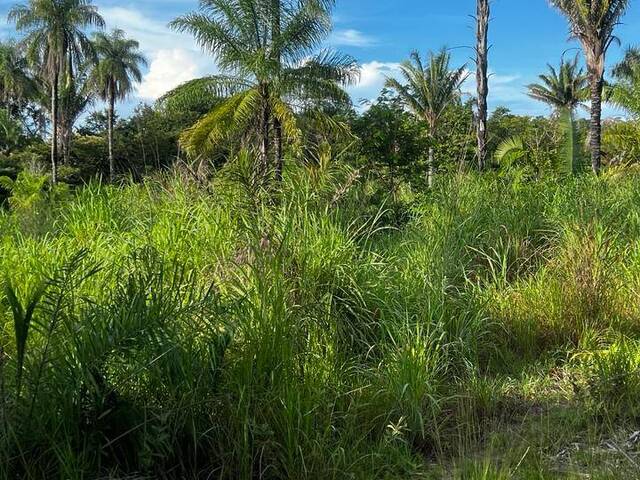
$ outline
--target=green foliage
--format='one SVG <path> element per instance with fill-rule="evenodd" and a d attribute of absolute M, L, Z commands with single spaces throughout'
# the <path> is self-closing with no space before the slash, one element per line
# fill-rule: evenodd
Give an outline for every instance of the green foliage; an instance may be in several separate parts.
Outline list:
<path fill-rule="evenodd" d="M 551 0 L 551 4 L 555 6 L 567 19 L 571 36 L 580 42 L 585 59 L 589 76 L 591 108 L 591 125 L 590 132 L 591 162 L 594 173 L 599 173 L 601 166 L 601 142 L 602 106 L 607 53 L 612 44 L 618 40 L 615 34 L 615 30 L 624 16 L 629 5 L 629 0 Z"/>
<path fill-rule="evenodd" d="M 424 161 L 427 145 L 426 132 L 425 127 L 410 114 L 404 110 L 398 99 L 390 96 L 390 92 L 385 91 L 377 101 L 365 112 L 352 122 L 352 128 L 355 135 L 360 139 L 362 156 L 374 175 L 379 175 L 390 186 L 389 190 L 393 191 L 401 184 L 402 180 L 409 181 L 419 180 L 424 170 Z"/>
<path fill-rule="evenodd" d="M 505 140 L 500 144 L 498 146 L 495 153 L 495 158 L 501 168 L 508 169 L 514 167 L 519 162 L 526 159 L 528 152 L 521 137 L 512 137 Z"/>
<path fill-rule="evenodd" d="M 609 101 L 615 105 L 627 111 L 636 121 L 640 119 L 640 51 L 636 48 L 629 48 L 626 52 L 623 60 L 614 68 L 613 72 L 616 82 L 613 86 L 609 88 Z"/>
<path fill-rule="evenodd" d="M 591 404 L 594 414 L 604 416 L 610 421 L 615 421 L 622 417 L 634 417 L 638 415 L 638 411 L 635 400 L 640 392 L 640 349 L 637 341 L 629 338 L 620 338 L 604 349 L 586 353 L 579 357 L 585 370 L 585 392 Z"/>
<path fill-rule="evenodd" d="M 586 135 L 586 129 L 583 121 L 576 120 L 572 117 L 562 113 L 550 119 L 539 117 L 525 117 L 514 115 L 505 109 L 497 109 L 489 119 L 489 129 L 491 133 L 489 140 L 489 151 L 493 152 L 494 160 L 502 167 L 509 168 L 514 165 L 526 168 L 530 173 L 541 174 L 555 172 L 568 172 L 570 162 L 573 166 L 571 171 L 578 171 L 583 159 L 581 146 L 584 142 Z"/>
<path fill-rule="evenodd" d="M 444 48 L 438 52 L 430 54 L 428 62 L 424 63 L 418 52 L 413 52 L 409 61 L 406 61 L 400 66 L 404 84 L 394 79 L 388 79 L 386 86 L 395 90 L 406 107 L 418 118 L 426 122 L 431 136 L 436 134 L 439 120 L 450 104 L 459 97 L 461 85 L 467 77 L 466 65 L 455 69 L 450 68 L 451 54 Z"/>
<path fill-rule="evenodd" d="M 0 42 L 0 105 L 9 110 L 13 107 L 18 106 L 20 102 L 32 98 L 35 94 L 36 86 L 34 81 L 30 76 L 28 70 L 28 63 L 20 47 L 15 43 L 11 41 L 7 42 Z"/>
<path fill-rule="evenodd" d="M 403 62 L 400 67 L 403 83 L 393 78 L 387 78 L 386 87 L 395 90 L 404 106 L 418 119 L 425 122 L 428 134 L 431 141 L 427 157 L 427 186 L 432 187 L 434 170 L 434 153 L 437 136 L 441 131 L 442 118 L 452 104 L 459 100 L 461 93 L 461 86 L 467 77 L 466 64 L 456 69 L 450 69 L 451 54 L 444 48 L 438 52 L 430 54 L 426 65 L 417 51 L 412 52 L 410 60 Z"/>
<path fill-rule="evenodd" d="M 560 156 L 557 168 L 559 172 L 568 175 L 573 174 L 579 170 L 580 164 L 581 153 L 579 149 L 580 146 L 578 137 L 578 133 L 572 111 L 567 108 L 559 112 L 559 120 L 562 139 L 560 150 Z"/>
<path fill-rule="evenodd" d="M 275 134 L 275 168 L 281 171 L 282 153 L 281 141 L 294 145 L 301 140 L 295 110 L 314 108 L 318 102 L 327 101 L 350 104 L 350 99 L 341 87 L 355 81 L 360 73 L 356 62 L 349 56 L 326 50 L 316 51 L 331 31 L 331 9 L 333 2 L 320 2 L 316 0 L 305 0 L 298 2 L 236 2 L 222 1 L 202 6 L 202 12 L 189 14 L 174 20 L 171 24 L 176 30 L 192 34 L 200 46 L 215 56 L 224 74 L 189 82 L 164 96 L 164 103 L 171 109 L 189 103 L 221 100 L 217 106 L 181 135 L 181 145 L 193 158 L 201 154 L 209 154 L 229 144 L 238 143 L 238 139 L 254 138 L 261 152 L 262 170 L 268 167 L 268 155 L 272 142 L 270 132 L 272 123 Z"/>
<path fill-rule="evenodd" d="M 99 60 L 91 73 L 90 82 L 103 101 L 123 100 L 134 90 L 134 82 L 140 82 L 142 78 L 141 68 L 147 65 L 147 61 L 142 54 L 138 53 L 139 45 L 137 41 L 126 38 L 123 30 L 115 29 L 108 35 L 101 32 L 94 34 L 93 45 Z"/>
<path fill-rule="evenodd" d="M 41 287 L 34 290 L 26 301 L 26 306 L 22 305 L 9 279 L 5 279 L 5 296 L 12 312 L 14 328 L 16 351 L 16 397 L 19 402 L 20 399 L 23 370 L 27 343 L 29 335 L 29 331 L 33 318 L 34 312 L 43 294 L 43 290 Z"/>
<path fill-rule="evenodd" d="M 607 50 L 615 40 L 614 32 L 629 5 L 629 0 L 606 0 L 595 2 L 588 0 L 551 0 L 551 4 L 555 6 L 567 18 L 572 36 L 578 39 L 582 44 L 589 71 L 601 78 L 604 72 L 604 60 Z"/>
<path fill-rule="evenodd" d="M 583 105 L 589 94 L 588 83 L 588 78 L 583 69 L 578 67 L 578 56 L 576 56 L 573 61 L 566 61 L 562 57 L 559 69 L 557 71 L 553 66 L 548 65 L 549 73 L 540 75 L 541 84 L 532 84 L 527 87 L 529 92 L 530 97 L 545 103 L 559 111 L 567 110 L 572 111 L 578 107 Z"/>
<path fill-rule="evenodd" d="M 640 160 L 640 125 L 635 121 L 612 120 L 604 123 L 603 130 L 603 150 L 608 163 L 612 165 L 629 165 L 638 163 Z"/>
<path fill-rule="evenodd" d="M 8 110 L 0 109 L 0 154 L 4 154 L 7 155 L 20 146 L 23 141 L 23 134 L 21 126 L 16 120 L 12 119 Z"/>
<path fill-rule="evenodd" d="M 588 82 L 588 77 L 583 70 L 578 68 L 578 56 L 571 62 L 566 62 L 563 57 L 558 71 L 549 64 L 549 74 L 539 76 L 544 84 L 533 84 L 528 86 L 529 96 L 545 103 L 554 108 L 558 119 L 561 138 L 559 152 L 559 157 L 556 167 L 558 171 L 564 174 L 574 174 L 579 168 L 581 157 L 579 137 L 574 118 L 576 108 L 583 105 L 589 93 Z"/>
<path fill-rule="evenodd" d="M 607 451 L 605 459 L 566 459 L 569 446 L 582 442 L 597 446 L 637 428 L 640 356 L 640 242 L 640 178 L 636 169 L 609 168 L 602 176 L 568 175 L 579 170 L 588 125 L 573 114 L 584 100 L 586 77 L 576 61 L 564 62 L 529 88 L 531 95 L 556 109 L 551 118 L 520 116 L 498 107 L 489 120 L 489 148 L 500 172 L 467 173 L 475 152 L 473 100 L 460 99 L 466 68 L 451 69 L 448 51 L 434 52 L 426 62 L 415 52 L 370 108 L 356 114 L 343 87 L 356 79 L 359 70 L 351 57 L 318 49 L 330 33 L 332 0 L 212 0 L 172 23 L 217 59 L 223 73 L 187 82 L 152 105 L 140 105 L 129 118 L 116 119 L 113 105 L 141 79 L 139 45 L 120 31 L 96 35 L 90 45 L 86 28 L 103 22 L 89 1 L 32 0 L 11 10 L 10 17 L 25 34 L 26 52 L 12 44 L 0 44 L 0 184 L 7 196 L 0 217 L 0 478 L 181 478 L 260 479 L 556 478 L 569 471 L 578 476 L 637 478 L 637 464 L 626 450 Z M 602 16 L 585 15 L 585 1 L 557 1 L 587 51 L 588 71 L 599 74 L 598 44 L 607 48 L 627 2 L 601 1 Z M 637 121 L 610 121 L 605 126 L 605 152 L 612 166 L 636 162 L 640 151 Z M 60 141 L 69 161 L 59 170 L 66 184 L 56 186 L 44 172 L 46 126 L 37 115 L 59 101 Z M 616 70 L 610 97 L 633 115 L 638 53 L 632 49 Z M 70 142 L 74 124 L 95 94 L 111 103 L 108 113 L 94 112 Z M 425 168 L 439 168 L 442 180 L 424 194 Z M 100 177 L 115 171 L 131 174 L 121 185 L 102 185 Z M 59 75 L 59 98 L 49 98 Z"/>
<path fill-rule="evenodd" d="M 203 471 L 221 471 L 223 478 L 252 478 L 256 469 L 269 468 L 271 478 L 391 478 L 438 474 L 439 468 L 454 475 L 497 475 L 506 470 L 541 476 L 546 464 L 540 458 L 587 434 L 584 424 L 606 428 L 609 419 L 626 420 L 624 413 L 636 397 L 637 304 L 627 301 L 640 291 L 637 177 L 546 177 L 536 180 L 489 175 L 454 175 L 405 208 L 412 213 L 402 224 L 390 222 L 373 177 L 360 182 L 358 172 L 339 162 L 327 145 L 317 161 L 290 170 L 276 203 L 271 195 L 259 196 L 252 188 L 253 159 L 246 152 L 224 167 L 210 185 L 164 176 L 121 187 L 90 184 L 65 199 L 38 201 L 38 222 L 21 224 L 27 212 L 14 208 L 0 215 L 0 268 L 8 279 L 0 312 L 3 356 L 0 396 L 0 451 L 9 461 L 0 465 L 0 478 L 91 475 L 160 476 L 168 470 L 187 478 Z M 487 442 L 508 425 L 507 438 L 524 438 L 525 446 Z M 528 426 L 540 429 L 552 425 L 543 444 Z M 568 417 L 547 419 L 563 408 L 571 409 Z"/>
<path fill-rule="evenodd" d="M 15 214 L 14 219 L 22 232 L 26 234 L 42 232 L 49 228 L 55 213 L 51 210 L 57 203 L 65 198 L 68 192 L 68 187 L 64 184 L 54 186 L 50 184 L 50 179 L 48 175 L 34 174 L 27 171 L 21 171 L 15 180 L 5 176 L 0 177 L 0 186 L 9 192 L 8 204 Z"/>

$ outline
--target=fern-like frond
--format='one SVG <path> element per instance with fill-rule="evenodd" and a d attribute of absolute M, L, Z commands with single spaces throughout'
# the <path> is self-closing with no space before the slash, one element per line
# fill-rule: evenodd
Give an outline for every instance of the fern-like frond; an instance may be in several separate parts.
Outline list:
<path fill-rule="evenodd" d="M 210 153 L 217 148 L 232 132 L 232 127 L 237 108 L 245 102 L 247 98 L 255 95 L 255 90 L 252 89 L 247 91 L 236 94 L 224 101 L 190 128 L 184 131 L 180 138 L 181 147 L 191 156 L 196 156 L 202 153 Z"/>
<path fill-rule="evenodd" d="M 527 154 L 523 139 L 520 137 L 510 137 L 499 144 L 494 155 L 495 159 L 502 168 L 509 168 L 520 160 L 525 158 Z"/>

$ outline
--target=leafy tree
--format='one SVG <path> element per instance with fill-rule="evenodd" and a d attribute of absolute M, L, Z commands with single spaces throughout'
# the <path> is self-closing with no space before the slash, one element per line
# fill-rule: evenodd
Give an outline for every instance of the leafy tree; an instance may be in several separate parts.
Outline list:
<path fill-rule="evenodd" d="M 75 67 L 84 63 L 85 59 L 93 56 L 93 47 L 86 33 L 86 28 L 92 26 L 103 27 L 104 21 L 89 0 L 29 0 L 28 3 L 14 6 L 9 13 L 9 20 L 15 22 L 17 30 L 26 32 L 27 57 L 33 64 L 38 65 L 41 74 L 48 84 L 50 89 L 52 134 L 51 139 L 51 162 L 53 183 L 57 181 L 59 109 L 60 95 L 60 80 L 63 75 L 68 83 L 73 81 Z"/>
<path fill-rule="evenodd" d="M 466 66 L 451 70 L 450 65 L 450 55 L 445 48 L 439 52 L 430 54 L 429 62 L 425 65 L 419 53 L 414 51 L 411 55 L 410 60 L 402 63 L 400 69 L 404 84 L 394 78 L 389 78 L 386 83 L 387 87 L 395 90 L 406 107 L 417 117 L 426 122 L 429 136 L 434 139 L 438 131 L 439 123 L 448 106 L 459 98 L 461 85 L 467 77 Z M 429 149 L 428 164 L 428 186 L 432 187 L 433 173 L 434 150 L 432 145 Z"/>
<path fill-rule="evenodd" d="M 178 140 L 180 133 L 184 128 L 184 115 L 175 115 L 163 109 L 154 108 L 148 105 L 141 105 L 135 109 L 132 116 L 116 123 L 114 131 L 114 141 L 117 148 L 113 147 L 116 165 L 125 165 L 134 178 L 139 178 L 149 171 L 170 167 L 180 155 Z"/>
<path fill-rule="evenodd" d="M 558 132 L 557 119 L 551 118 L 522 116 L 511 113 L 508 109 L 502 107 L 496 109 L 489 119 L 488 123 L 491 134 L 489 145 L 494 159 L 501 170 L 509 169 L 513 167 L 522 167 L 534 173 L 539 173 L 552 169 L 558 157 Z M 575 122 L 579 126 L 578 135 L 582 139 L 584 135 L 580 122 Z"/>
<path fill-rule="evenodd" d="M 618 165 L 627 165 L 640 163 L 640 126 L 637 120 L 626 121 L 610 119 L 605 121 L 603 125 L 603 150 L 609 164 Z"/>
<path fill-rule="evenodd" d="M 88 136 L 94 136 L 103 135 L 107 131 L 108 125 L 107 113 L 101 110 L 99 111 L 93 111 L 87 115 L 83 124 L 78 127 L 77 132 L 79 135 Z M 118 120 L 117 115 L 114 119 L 114 124 Z"/>
<path fill-rule="evenodd" d="M 501 170 L 508 170 L 515 167 L 525 168 L 533 173 L 539 174 L 553 166 L 557 153 L 556 143 L 553 132 L 555 126 L 548 122 L 544 121 L 532 121 L 530 128 L 525 134 L 521 136 L 515 135 L 507 138 L 498 145 L 494 154 L 494 157 Z"/>
<path fill-rule="evenodd" d="M 640 48 L 628 48 L 622 61 L 613 68 L 613 75 L 616 80 L 615 84 L 608 89 L 609 101 L 615 105 L 623 109 L 631 116 L 632 120 L 628 121 L 610 121 L 605 123 L 603 130 L 603 146 L 609 162 L 615 164 L 622 164 L 637 163 L 640 159 L 640 97 Z"/>
<path fill-rule="evenodd" d="M 165 99 L 181 95 L 186 89 L 191 95 L 217 97 L 223 100 L 182 135 L 181 143 L 189 154 L 196 155 L 218 149 L 223 142 L 234 139 L 257 140 L 260 154 L 259 170 L 264 174 L 268 171 L 271 146 L 275 151 L 276 176 L 280 175 L 282 164 L 282 137 L 289 143 L 296 143 L 301 136 L 295 112 L 313 107 L 317 101 L 328 99 L 346 103 L 351 100 L 341 86 L 356 80 L 359 71 L 356 63 L 351 57 L 330 51 L 315 51 L 331 30 L 330 10 L 333 0 L 200 0 L 200 11 L 176 19 L 170 24 L 176 30 L 193 34 L 198 44 L 214 55 L 223 74 L 189 82 L 168 95 Z"/>
<path fill-rule="evenodd" d="M 61 93 L 59 115 L 59 142 L 64 163 L 68 165 L 71 163 L 71 143 L 73 135 L 73 129 L 78 119 L 89 105 L 95 100 L 95 95 L 89 83 L 89 72 L 86 70 L 89 66 L 85 66 L 82 71 L 77 74 L 73 82 L 68 82 L 60 88 Z"/>
<path fill-rule="evenodd" d="M 19 123 L 14 119 L 11 116 L 8 109 L 0 109 L 0 154 L 8 155 L 13 150 L 19 146 L 21 142 L 23 133 Z"/>
<path fill-rule="evenodd" d="M 604 84 L 605 62 L 608 49 L 615 40 L 614 31 L 629 5 L 629 0 L 550 0 L 552 5 L 558 8 L 568 19 L 572 36 L 580 41 L 585 56 L 590 83 L 591 97 L 591 111 L 590 142 L 593 171 L 597 173 L 601 167 L 602 99 Z"/>
<path fill-rule="evenodd" d="M 392 96 L 388 90 L 383 90 L 382 94 L 375 103 L 352 123 L 352 130 L 360 138 L 360 150 L 366 165 L 374 174 L 380 176 L 392 193 L 396 191 L 401 181 L 412 181 L 419 173 L 419 166 L 416 160 L 423 157 L 427 148 L 424 132 L 425 127 L 414 116 L 407 112 L 399 98 Z"/>
<path fill-rule="evenodd" d="M 575 172 L 579 160 L 577 131 L 574 118 L 576 107 L 583 105 L 584 100 L 588 97 L 588 79 L 584 72 L 578 65 L 578 56 L 572 61 L 567 61 L 563 58 L 557 71 L 553 66 L 548 65 L 549 73 L 538 76 L 542 83 L 528 85 L 528 95 L 532 98 L 540 101 L 552 107 L 559 119 L 564 139 L 564 159 L 561 169 L 568 173 Z"/>
<path fill-rule="evenodd" d="M 146 59 L 139 51 L 139 45 L 137 41 L 126 38 L 125 33 L 121 30 L 115 29 L 109 35 L 101 32 L 95 34 L 94 43 L 95 49 L 98 56 L 98 62 L 93 71 L 90 81 L 101 99 L 107 102 L 108 107 L 107 112 L 108 118 L 107 122 L 109 159 L 109 170 L 110 180 L 113 181 L 115 176 L 113 146 L 113 133 L 115 114 L 115 101 L 124 99 L 134 90 L 134 83 L 142 80 L 141 67 L 147 65 Z"/>
<path fill-rule="evenodd" d="M 0 100 L 11 114 L 13 109 L 20 100 L 28 99 L 34 94 L 35 88 L 34 82 L 30 75 L 27 61 L 19 47 L 15 42 L 10 41 L 5 43 L 0 43 Z"/>
<path fill-rule="evenodd" d="M 432 141 L 434 151 L 438 152 L 438 161 L 435 166 L 439 169 L 452 172 L 465 170 L 477 160 L 477 127 L 474 114 L 475 98 L 470 98 L 463 102 L 460 97 L 451 103 L 445 110 L 435 137 Z"/>

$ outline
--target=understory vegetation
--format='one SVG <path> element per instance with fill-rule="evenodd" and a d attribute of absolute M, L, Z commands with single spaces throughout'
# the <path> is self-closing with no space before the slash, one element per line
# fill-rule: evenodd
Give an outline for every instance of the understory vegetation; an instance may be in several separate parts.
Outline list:
<path fill-rule="evenodd" d="M 494 103 L 489 79 L 502 68 L 491 63 L 493 4 L 488 0 L 468 1 L 475 7 L 475 43 L 461 33 L 459 46 L 407 51 L 404 61 L 370 52 L 368 70 L 356 58 L 331 48 L 339 36 L 350 39 L 346 46 L 381 47 L 358 30 L 332 31 L 336 0 L 202 0 L 166 25 L 211 58 L 179 73 L 181 61 L 147 60 L 150 40 L 164 35 L 156 20 L 142 45 L 122 30 L 103 31 L 119 19 L 104 17 L 92 0 L 26 0 L 7 9 L 16 37 L 0 41 L 0 479 L 405 480 L 405 479 L 501 480 L 640 479 L 640 50 L 626 38 L 624 55 L 607 56 L 622 43 L 616 36 L 630 0 L 548 0 L 564 18 L 578 54 L 553 60 L 523 94 L 549 107 L 549 116 L 520 115 Z M 160 83 L 191 79 L 143 105 L 125 104 L 141 82 L 159 76 L 153 66 L 176 70 Z M 353 86 L 372 84 L 372 76 L 387 74 L 380 92 L 358 104 Z M 603 119 L 603 104 L 617 107 L 624 117 Z M 124 17 L 129 10 L 103 7 L 106 16 Z M 458 64 L 464 44 L 476 58 Z"/>
<path fill-rule="evenodd" d="M 0 386 L 0 477 L 4 478 L 389 478 L 529 479 L 582 478 L 638 478 L 637 435 L 640 353 L 639 305 L 640 279 L 640 175 L 631 170 L 608 170 L 606 174 L 531 180 L 522 175 L 461 174 L 441 179 L 430 192 L 416 193 L 406 186 L 400 195 L 380 197 L 380 183 L 348 167 L 313 165 L 291 168 L 279 194 L 261 198 L 251 186 L 242 154 L 205 187 L 172 172 L 120 187 L 91 184 L 74 192 L 40 189 L 36 180 L 23 177 L 11 200 L 12 211 L 0 214 L 0 251 L 3 291 Z"/>

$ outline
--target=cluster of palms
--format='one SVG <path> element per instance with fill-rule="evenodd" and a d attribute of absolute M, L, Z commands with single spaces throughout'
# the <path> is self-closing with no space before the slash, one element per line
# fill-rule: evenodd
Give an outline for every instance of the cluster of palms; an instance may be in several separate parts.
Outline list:
<path fill-rule="evenodd" d="M 578 107 L 584 107 L 589 94 L 588 83 L 588 78 L 583 69 L 578 66 L 578 56 L 571 61 L 561 60 L 559 68 L 548 65 L 548 73 L 538 76 L 542 83 L 532 84 L 527 87 L 529 96 L 550 106 L 553 110 L 553 114 L 559 122 L 561 133 L 563 137 L 562 147 L 563 151 L 558 159 L 557 170 L 562 173 L 568 174 L 576 172 L 579 167 L 580 159 L 575 119 L 575 112 Z M 498 147 L 494 156 L 501 166 L 511 166 L 523 159 L 527 164 L 529 157 L 536 147 L 528 144 L 520 135 L 505 139 Z"/>
<path fill-rule="evenodd" d="M 0 92 L 11 113 L 11 102 L 32 101 L 39 103 L 49 116 L 51 124 L 51 157 L 52 181 L 56 183 L 60 149 L 65 160 L 69 160 L 73 126 L 88 104 L 96 98 L 106 101 L 109 107 L 109 152 L 110 176 L 114 175 L 112 137 L 115 102 L 125 97 L 133 88 L 133 82 L 141 79 L 141 68 L 146 62 L 138 50 L 138 43 L 125 37 L 124 32 L 115 30 L 109 34 L 98 32 L 90 38 L 85 30 L 91 27 L 104 28 L 104 21 L 95 7 L 88 0 L 30 0 L 27 4 L 13 6 L 8 18 L 16 24 L 16 29 L 25 34 L 21 42 L 4 44 L 0 49 Z"/>
<path fill-rule="evenodd" d="M 175 29 L 192 33 L 200 46 L 215 56 L 218 66 L 224 73 L 189 82 L 164 96 L 159 103 L 168 108 L 183 101 L 205 98 L 216 107 L 182 134 L 181 143 L 184 150 L 195 156 L 227 144 L 231 140 L 258 145 L 260 170 L 263 176 L 272 171 L 278 179 L 282 176 L 284 143 L 295 144 L 302 138 L 297 119 L 302 111 L 322 115 L 317 105 L 322 102 L 349 102 L 349 97 L 341 87 L 358 80 L 360 68 L 352 57 L 319 48 L 330 32 L 332 0 L 206 0 L 201 2 L 201 11 L 178 18 L 171 25 Z M 59 148 L 67 159 L 72 127 L 88 103 L 97 96 L 108 104 L 109 167 L 112 179 L 114 174 L 113 123 L 116 100 L 124 98 L 141 78 L 140 68 L 146 61 L 138 52 L 138 44 L 117 30 L 108 35 L 97 32 L 91 40 L 84 32 L 89 27 L 103 28 L 104 21 L 89 0 L 30 0 L 28 4 L 14 7 L 8 16 L 26 36 L 19 46 L 11 45 L 12 50 L 21 62 L 20 74 L 36 87 L 33 91 L 49 113 L 51 121 L 51 163 L 54 182 L 57 175 Z M 27 89 L 12 82 L 2 82 L 0 91 L 13 98 L 26 93 Z"/>
<path fill-rule="evenodd" d="M 589 98 L 591 115 L 589 136 L 592 168 L 597 173 L 601 167 L 601 148 L 602 110 L 606 53 L 615 40 L 614 31 L 629 5 L 629 0 L 549 0 L 569 21 L 571 36 L 580 42 L 588 69 L 586 73 L 578 67 L 578 59 L 569 62 L 562 59 L 559 70 L 549 66 L 549 74 L 539 76 L 543 83 L 528 85 L 529 95 L 551 106 L 559 117 L 565 139 L 562 171 L 575 171 L 578 162 L 574 116 L 576 108 Z M 412 54 L 411 61 L 403 63 L 400 70 L 406 82 L 402 84 L 395 80 L 389 80 L 388 86 L 396 90 L 408 109 L 427 123 L 429 134 L 433 137 L 438 128 L 439 118 L 449 104 L 459 96 L 464 76 L 465 66 L 453 70 L 449 69 L 449 55 L 444 51 L 433 55 L 426 66 L 417 53 Z M 480 169 L 484 169 L 486 156 L 487 76 L 487 39 L 490 8 L 488 0 L 477 0 L 477 19 L 478 23 L 476 52 L 477 58 L 477 112 L 476 119 L 478 135 L 477 159 Z M 632 49 L 627 54 L 624 62 L 613 71 L 619 82 L 611 91 L 610 100 L 635 114 L 640 114 L 639 94 L 636 80 L 640 78 L 640 51 Z M 496 153 L 498 159 L 506 161 L 525 156 L 530 149 L 520 138 L 511 138 L 501 144 Z M 433 150 L 429 149 L 429 184 L 432 178 Z"/>
<path fill-rule="evenodd" d="M 352 57 L 320 48 L 332 28 L 331 11 L 336 0 L 200 0 L 200 10 L 172 21 L 171 28 L 192 34 L 200 47 L 213 55 L 222 73 L 188 82 L 161 98 L 164 107 L 205 99 L 215 107 L 181 135 L 181 147 L 194 157 L 231 144 L 254 145 L 258 151 L 258 172 L 263 176 L 282 177 L 285 146 L 295 146 L 303 138 L 298 124 L 301 112 L 323 115 L 321 105 L 350 102 L 343 87 L 357 80 L 360 68 Z M 89 0 L 30 0 L 27 4 L 14 7 L 8 16 L 25 35 L 20 45 L 6 43 L 0 50 L 0 94 L 6 103 L 29 97 L 39 99 L 51 118 L 51 165 L 55 182 L 60 148 L 68 161 L 72 127 L 89 102 L 98 97 L 108 104 L 109 171 L 114 178 L 113 130 L 115 102 L 125 97 L 141 77 L 140 69 L 145 63 L 136 43 L 117 30 L 107 35 L 100 32 L 89 38 L 85 30 L 91 27 L 102 28 L 105 22 Z M 562 61 L 559 69 L 541 77 L 543 84 L 529 86 L 530 96 L 550 104 L 561 118 L 566 137 L 567 169 L 575 169 L 575 144 L 574 111 L 589 95 L 591 114 L 589 138 L 593 170 L 597 172 L 601 164 L 601 119 L 606 53 L 615 38 L 614 30 L 629 4 L 628 0 L 550 0 L 569 20 L 572 36 L 580 41 L 588 68 L 586 74 L 573 62 Z M 386 85 L 395 91 L 408 110 L 426 124 L 428 136 L 435 139 L 442 116 L 450 104 L 460 97 L 462 84 L 466 78 L 466 67 L 450 68 L 450 54 L 444 49 L 425 60 L 416 52 L 401 67 L 402 82 L 391 78 Z M 490 1 L 478 0 L 476 54 L 478 167 L 485 168 L 487 152 L 488 39 Z M 622 81 L 610 98 L 627 106 L 638 96 L 630 89 L 639 69 L 618 69 L 615 73 Z M 433 179 L 434 149 L 428 149 L 428 183 Z M 628 66 L 635 57 L 633 51 L 628 54 Z"/>

